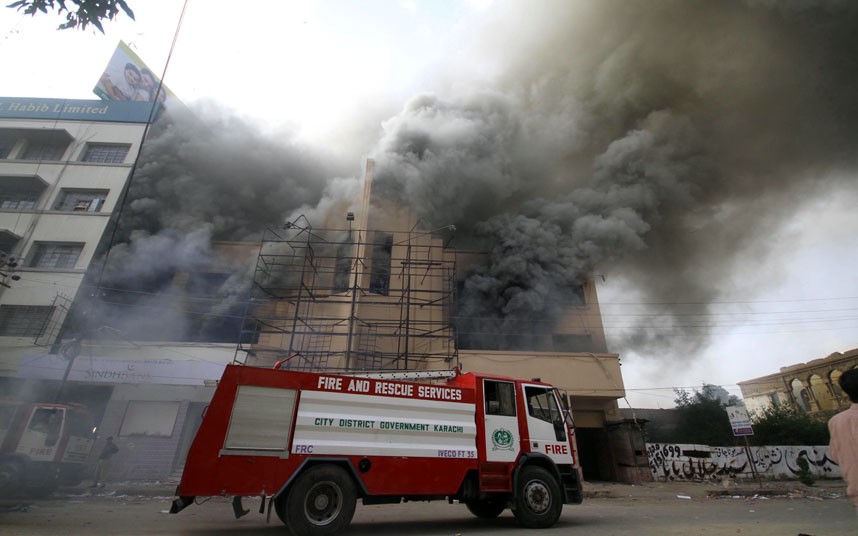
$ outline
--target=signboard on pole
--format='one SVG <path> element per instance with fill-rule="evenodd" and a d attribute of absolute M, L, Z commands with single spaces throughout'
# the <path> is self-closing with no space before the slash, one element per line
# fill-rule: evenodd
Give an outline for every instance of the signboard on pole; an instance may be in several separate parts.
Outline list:
<path fill-rule="evenodd" d="M 738 405 L 736 406 L 728 406 L 725 408 L 728 414 L 734 436 L 746 436 L 753 435 L 753 430 L 747 410 L 745 406 Z"/>

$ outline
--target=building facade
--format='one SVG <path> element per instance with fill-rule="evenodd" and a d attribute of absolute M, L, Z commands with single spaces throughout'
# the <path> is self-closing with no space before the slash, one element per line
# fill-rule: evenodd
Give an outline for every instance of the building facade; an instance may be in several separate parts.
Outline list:
<path fill-rule="evenodd" d="M 0 98 L 0 256 L 3 266 L 0 281 L 0 344 L 3 350 L 0 372 L 10 372 L 23 356 L 39 353 L 53 345 L 67 313 L 125 188 L 152 110 L 151 104 L 143 103 L 50 99 Z"/>
<path fill-rule="evenodd" d="M 120 205 L 153 112 L 152 103 L 0 97 L 0 400 L 30 402 L 72 402 L 86 405 L 97 419 L 99 440 L 91 455 L 92 464 L 106 436 L 115 436 L 120 449 L 110 479 L 162 479 L 181 468 L 182 458 L 214 388 L 206 382 L 219 377 L 225 363 L 233 358 L 235 344 L 202 345 L 156 342 L 137 343 L 123 340 L 85 340 L 82 345 L 68 345 L 60 338 L 63 324 L 88 272 L 101 268 L 99 246 L 112 227 L 111 219 Z"/>
<path fill-rule="evenodd" d="M 858 368 L 858 349 L 851 349 L 842 353 L 836 352 L 822 358 L 781 368 L 778 373 L 772 374 L 738 383 L 749 411 L 761 411 L 768 407 L 786 404 L 794 404 L 810 414 L 826 417 L 848 408 L 851 403 L 839 386 L 838 380 L 841 374 L 847 370 Z"/>
<path fill-rule="evenodd" d="M 263 240 L 253 285 L 257 292 L 247 325 L 246 344 L 240 345 L 238 360 L 252 366 L 277 366 L 299 370 L 410 370 L 461 367 L 466 371 L 493 373 L 523 378 L 540 378 L 553 384 L 568 396 L 577 432 L 577 441 L 586 478 L 632 482 L 650 479 L 640 428 L 625 426 L 616 401 L 625 396 L 619 356 L 608 352 L 594 281 L 583 280 L 553 318 L 536 321 L 482 318 L 461 305 L 468 265 L 485 260 L 486 253 L 451 248 L 451 226 L 432 230 L 424 228 L 410 209 L 373 192 L 373 162 L 368 160 L 363 197 L 355 212 L 337 214 L 322 230 L 299 218 L 282 228 L 270 230 Z"/>
<path fill-rule="evenodd" d="M 240 327 L 221 325 L 197 340 L 142 340 L 127 332 L 121 337 L 92 334 L 72 346 L 59 338 L 65 317 L 82 284 L 128 181 L 152 111 L 149 103 L 0 98 L 0 249 L 4 253 L 0 299 L 0 397 L 83 403 L 97 416 L 100 442 L 112 435 L 119 448 L 109 479 L 160 480 L 177 475 L 224 365 L 232 362 L 255 366 L 281 366 L 300 370 L 433 369 L 461 366 L 464 370 L 546 380 L 559 388 L 570 401 L 585 478 L 635 482 L 650 476 L 639 431 L 620 416 L 617 401 L 625 395 L 619 356 L 608 352 L 594 281 L 582 280 L 549 328 L 537 323 L 487 327 L 479 322 L 464 330 L 456 327 L 467 266 L 486 257 L 484 252 L 458 250 L 450 246 L 451 227 L 424 230 L 410 210 L 373 193 L 372 161 L 368 162 L 364 193 L 353 212 L 331 215 L 324 231 L 299 218 L 266 234 L 260 243 L 213 244 L 213 251 L 225 261 L 203 273 L 175 273 L 169 285 L 188 314 L 198 317 L 211 308 L 210 285 L 225 279 L 236 262 L 256 261 L 255 277 Z M 234 307 L 222 318 L 236 318 Z M 97 441 L 92 461 L 102 444 Z"/>

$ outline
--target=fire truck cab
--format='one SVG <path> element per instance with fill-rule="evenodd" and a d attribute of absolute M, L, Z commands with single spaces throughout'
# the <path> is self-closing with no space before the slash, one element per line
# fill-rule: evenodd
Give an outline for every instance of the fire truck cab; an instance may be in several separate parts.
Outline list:
<path fill-rule="evenodd" d="M 0 403 L 0 497 L 19 496 L 37 496 L 52 492 L 59 484 L 76 485 L 83 479 L 87 459 L 94 443 L 94 427 L 92 415 L 83 406 L 71 404 L 24 403 Z"/>
<path fill-rule="evenodd" d="M 444 370 L 445 384 L 413 382 L 412 373 L 348 375 L 300 372 L 230 365 L 226 368 L 190 449 L 171 513 L 177 513 L 201 496 L 232 496 L 236 517 L 245 514 L 240 497 L 262 497 L 261 513 L 267 499 L 269 516 L 272 508 L 294 535 L 331 535 L 349 526 L 358 498 L 366 505 L 442 499 L 463 503 L 475 516 L 493 519 L 509 507 L 520 525 L 532 528 L 550 527 L 558 520 L 563 504 L 579 504 L 582 500 L 581 481 L 573 430 L 556 389 L 539 381 Z"/>

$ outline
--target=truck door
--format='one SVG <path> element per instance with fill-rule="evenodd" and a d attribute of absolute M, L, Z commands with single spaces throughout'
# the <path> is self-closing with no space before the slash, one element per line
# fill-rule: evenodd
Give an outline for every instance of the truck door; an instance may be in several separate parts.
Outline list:
<path fill-rule="evenodd" d="M 531 451 L 545 454 L 558 464 L 572 464 L 573 460 L 567 429 L 557 398 L 555 389 L 538 385 L 526 385 L 522 385 L 527 411 L 527 439 Z"/>
<path fill-rule="evenodd" d="M 520 451 L 520 435 L 516 411 L 515 394 L 515 384 L 512 382 L 483 379 L 483 385 L 485 416 L 485 442 L 486 462 L 511 462 L 516 460 Z"/>

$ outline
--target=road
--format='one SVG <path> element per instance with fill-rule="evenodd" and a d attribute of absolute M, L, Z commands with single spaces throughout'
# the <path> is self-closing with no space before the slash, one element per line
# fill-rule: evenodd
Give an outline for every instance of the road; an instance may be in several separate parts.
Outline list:
<path fill-rule="evenodd" d="M 833 489 L 820 487 L 788 494 L 782 490 L 754 498 L 751 493 L 714 497 L 711 485 L 652 484 L 643 486 L 608 485 L 590 492 L 581 506 L 566 506 L 558 525 L 548 530 L 529 530 L 518 527 L 509 511 L 490 521 L 476 519 L 462 506 L 442 502 L 371 506 L 358 505 L 348 536 L 397 536 L 401 534 L 443 536 L 533 535 L 548 536 L 581 534 L 586 536 L 659 535 L 729 535 L 740 534 L 766 536 L 800 535 L 833 536 L 858 534 L 858 518 L 852 505 L 845 499 L 842 486 Z M 171 497 L 148 494 L 128 494 L 115 490 L 95 493 L 80 492 L 30 504 L 26 511 L 15 510 L 9 502 L 0 515 L 0 532 L 5 535 L 78 535 L 94 536 L 122 534 L 231 535 L 278 535 L 286 533 L 274 514 L 269 525 L 258 512 L 259 500 L 245 499 L 245 505 L 252 512 L 239 520 L 233 518 L 229 499 L 215 498 L 201 505 L 194 505 L 177 515 L 166 514 Z"/>

